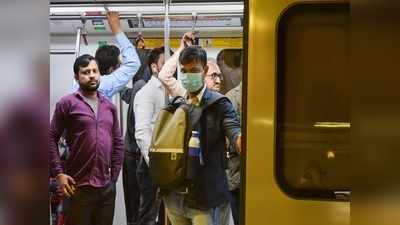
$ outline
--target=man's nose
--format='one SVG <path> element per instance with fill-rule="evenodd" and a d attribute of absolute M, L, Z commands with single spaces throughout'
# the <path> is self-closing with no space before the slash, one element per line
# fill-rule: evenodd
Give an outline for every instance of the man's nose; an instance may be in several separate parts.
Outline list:
<path fill-rule="evenodd" d="M 91 77 L 89 78 L 94 78 L 96 74 L 96 72 L 94 71 L 90 71 L 89 76 Z"/>

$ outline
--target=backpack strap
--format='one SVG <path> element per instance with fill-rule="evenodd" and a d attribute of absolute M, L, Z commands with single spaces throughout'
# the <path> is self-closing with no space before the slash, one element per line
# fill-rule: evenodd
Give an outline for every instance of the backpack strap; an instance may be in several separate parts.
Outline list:
<path fill-rule="evenodd" d="M 190 113 L 192 120 L 191 118 L 190 124 L 191 122 L 191 128 L 193 128 L 196 123 L 200 121 L 201 116 L 205 109 L 222 99 L 229 99 L 223 95 L 219 94 L 218 94 L 216 95 L 215 95 L 204 105 L 200 107 L 190 107 L 189 111 L 189 115 Z"/>
<path fill-rule="evenodd" d="M 184 97 L 180 96 L 177 96 L 173 98 L 169 104 L 174 105 L 178 105 L 178 106 L 183 103 L 186 103 L 186 99 Z"/>
<path fill-rule="evenodd" d="M 163 108 L 166 110 L 172 112 L 174 111 L 179 107 L 184 104 L 186 104 L 186 99 L 184 97 L 178 96 L 176 97 L 175 97 Z"/>

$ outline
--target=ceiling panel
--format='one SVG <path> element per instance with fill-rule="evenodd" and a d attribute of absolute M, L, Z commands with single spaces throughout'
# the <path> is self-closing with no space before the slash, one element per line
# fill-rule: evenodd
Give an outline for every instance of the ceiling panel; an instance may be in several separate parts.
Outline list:
<path fill-rule="evenodd" d="M 217 24 L 214 19 L 207 21 L 204 18 L 201 23 L 196 23 L 195 31 L 201 37 L 241 37 L 242 33 L 241 18 L 236 17 L 228 18 L 222 18 Z M 164 30 L 162 20 L 157 20 L 154 18 L 146 22 L 144 28 L 139 29 L 136 22 L 128 22 L 132 19 L 120 21 L 124 32 L 131 33 L 134 37 L 137 32 L 142 32 L 144 36 L 155 37 L 163 37 Z M 75 35 L 78 27 L 82 27 L 82 22 L 78 20 L 50 20 L 50 35 Z M 111 35 L 107 21 L 102 19 L 95 20 L 87 20 L 85 24 L 85 31 L 90 35 Z M 180 36 L 185 32 L 191 30 L 193 25 L 192 21 L 176 21 L 176 23 L 171 23 L 171 36 Z M 225 22 L 226 26 L 222 26 Z"/>

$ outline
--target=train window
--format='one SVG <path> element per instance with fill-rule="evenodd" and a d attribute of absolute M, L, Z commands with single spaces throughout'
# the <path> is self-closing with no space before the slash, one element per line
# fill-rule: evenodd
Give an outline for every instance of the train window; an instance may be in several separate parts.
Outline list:
<path fill-rule="evenodd" d="M 349 17 L 349 5 L 344 3 L 338 4 L 313 4 L 307 3 L 292 6 L 282 14 L 278 24 L 277 35 L 277 86 L 276 101 L 277 105 L 276 122 L 275 173 L 278 184 L 285 193 L 294 198 L 303 199 L 349 200 L 350 194 L 350 178 L 349 174 L 350 156 L 350 114 L 349 109 L 350 79 L 347 73 L 348 56 L 347 52 Z"/>
<path fill-rule="evenodd" d="M 235 87 L 239 85 L 242 80 L 242 72 L 243 56 L 242 58 L 243 50 L 241 49 L 225 49 L 220 51 L 217 57 L 217 63 L 221 71 L 223 77 L 223 81 L 221 87 L 221 93 L 224 94 Z"/>

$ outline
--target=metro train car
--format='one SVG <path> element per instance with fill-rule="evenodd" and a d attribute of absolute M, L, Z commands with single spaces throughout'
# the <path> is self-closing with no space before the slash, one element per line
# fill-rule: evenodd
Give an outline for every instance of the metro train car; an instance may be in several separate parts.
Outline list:
<path fill-rule="evenodd" d="M 71 92 L 73 83 L 73 64 L 78 55 L 93 54 L 99 46 L 115 43 L 105 15 L 106 10 L 119 12 L 123 31 L 134 44 L 140 36 L 144 41 L 144 47 L 137 52 L 163 46 L 173 51 L 178 47 L 180 38 L 186 31 L 194 31 L 196 38 L 194 43 L 206 49 L 209 58 L 219 65 L 223 77 L 221 91 L 222 95 L 242 83 L 242 131 L 243 135 L 241 160 L 240 225 L 350 225 L 350 175 L 347 169 L 350 164 L 350 119 L 349 104 L 350 86 L 346 79 L 350 2 L 343 0 L 301 0 L 249 0 L 245 1 L 231 0 L 225 1 L 191 0 L 50 0 L 50 115 L 52 115 L 57 101 L 63 96 Z M 124 197 L 121 174 L 118 181 L 114 225 L 126 225 Z M 128 107 L 117 94 L 112 100 L 117 107 L 121 126 L 125 135 Z M 142 75 L 136 74 L 129 86 Z M 163 224 L 168 224 L 167 219 L 158 219 Z M 146 58 L 140 58 L 144 65 Z"/>

